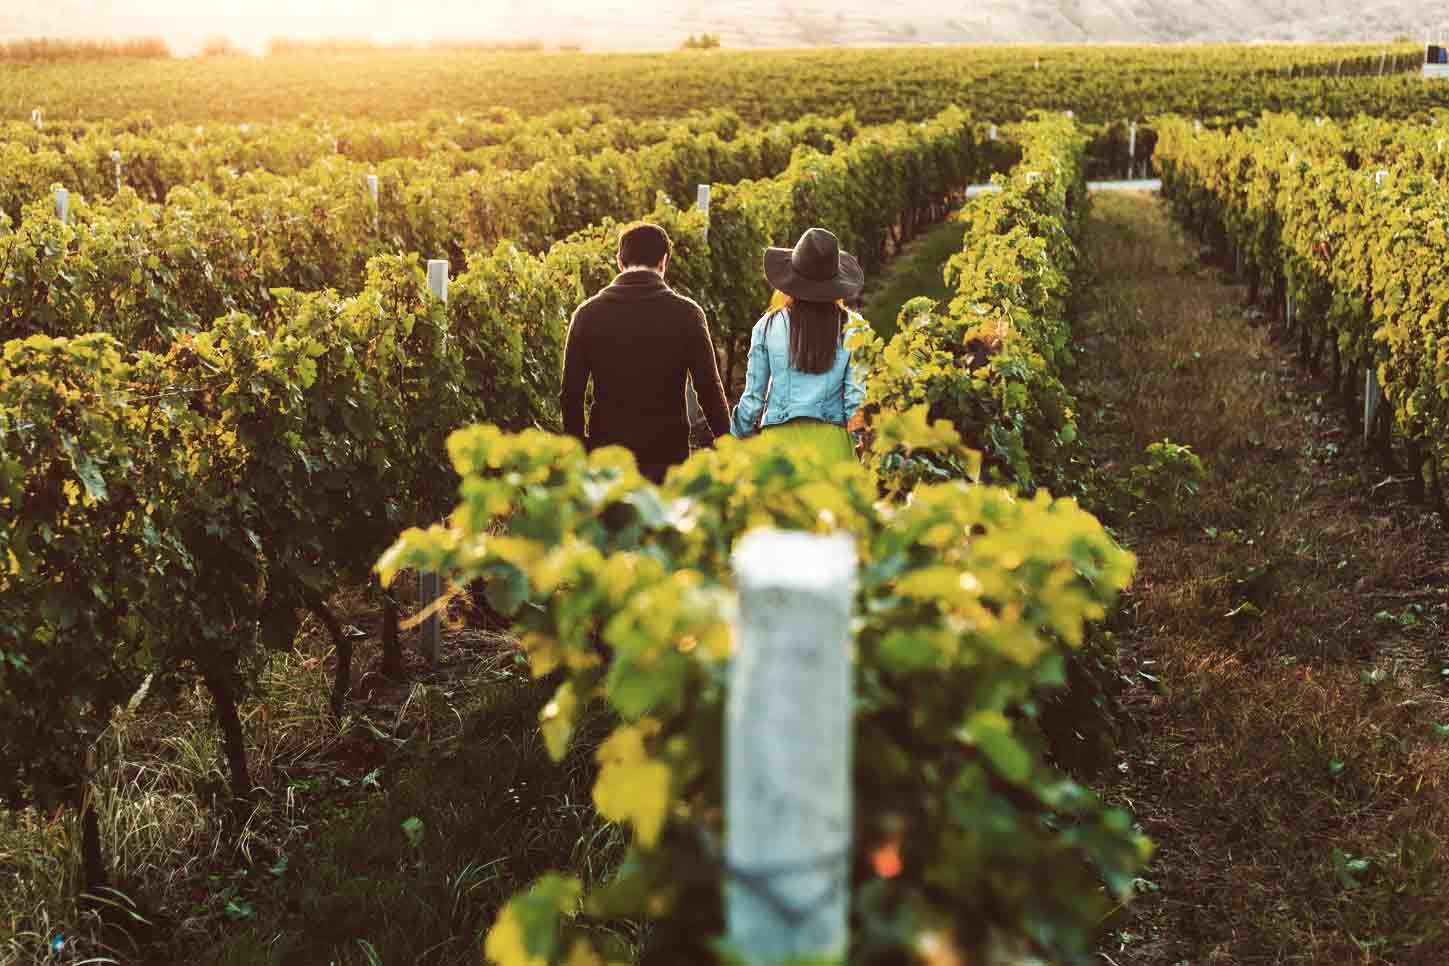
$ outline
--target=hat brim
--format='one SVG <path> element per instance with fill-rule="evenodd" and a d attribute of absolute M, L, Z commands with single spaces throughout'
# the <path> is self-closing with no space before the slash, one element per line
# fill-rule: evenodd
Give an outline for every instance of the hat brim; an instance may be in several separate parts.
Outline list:
<path fill-rule="evenodd" d="M 792 249 L 771 247 L 766 249 L 764 257 L 764 272 L 767 279 L 775 289 L 793 297 L 808 301 L 833 301 L 844 298 L 853 298 L 863 289 L 864 281 L 863 271 L 857 259 L 845 252 L 839 253 L 839 272 L 834 278 L 823 280 L 810 279 L 796 272 L 792 263 Z"/>

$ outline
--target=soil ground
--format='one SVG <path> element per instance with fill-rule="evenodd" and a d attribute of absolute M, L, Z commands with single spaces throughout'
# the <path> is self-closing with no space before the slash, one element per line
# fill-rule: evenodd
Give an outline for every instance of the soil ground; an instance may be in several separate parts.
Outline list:
<path fill-rule="evenodd" d="M 1126 709 L 1138 733 L 1103 793 L 1132 812 L 1158 846 L 1138 899 L 1114 923 L 1102 960 L 1115 966 L 1199 964 L 1449 963 L 1449 879 L 1442 847 L 1449 833 L 1449 546 L 1443 527 L 1364 451 L 1340 404 L 1271 335 L 1259 312 L 1245 307 L 1246 286 L 1201 258 L 1198 246 L 1171 223 L 1165 206 L 1149 195 L 1096 195 L 1087 248 L 1096 268 L 1087 309 L 1075 332 L 1084 357 L 1077 379 L 1083 411 L 1096 416 L 1087 434 L 1109 479 L 1141 459 L 1145 445 L 1166 438 L 1191 446 L 1207 465 L 1207 480 L 1170 512 L 1124 521 L 1119 533 L 1139 556 L 1139 575 L 1127 602 L 1123 671 L 1133 680 Z"/>

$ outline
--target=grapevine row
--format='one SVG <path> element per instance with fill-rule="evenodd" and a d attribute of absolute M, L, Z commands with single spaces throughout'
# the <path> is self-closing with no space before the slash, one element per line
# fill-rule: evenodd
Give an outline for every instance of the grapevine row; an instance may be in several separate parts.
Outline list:
<path fill-rule="evenodd" d="M 359 175 L 384 172 L 378 166 L 387 163 L 386 173 L 403 179 L 495 169 L 522 170 L 542 162 L 607 150 L 630 151 L 684 134 L 713 132 L 728 141 L 743 130 L 739 117 L 723 111 L 695 112 L 679 118 L 642 121 L 610 117 L 605 108 L 574 108 L 532 120 L 399 122 L 379 124 L 338 119 L 321 124 L 216 125 L 138 133 L 103 131 L 58 139 L 15 123 L 3 126 L 11 136 L 0 135 L 0 211 L 17 221 L 24 205 L 45 195 L 55 183 L 95 201 L 113 197 L 124 183 L 144 200 L 162 203 L 176 186 L 205 187 L 218 194 L 233 196 L 259 191 L 268 181 L 243 177 L 252 172 L 291 177 L 351 171 Z"/>
<path fill-rule="evenodd" d="M 570 310 L 613 275 L 614 228 L 606 223 L 534 256 L 511 245 L 471 258 L 443 304 L 430 296 L 416 256 L 375 258 L 359 294 L 282 292 L 266 316 L 223 312 L 214 323 L 149 351 L 132 351 L 108 333 L 56 338 L 44 334 L 6 342 L 0 360 L 0 758 L 0 796 L 51 803 L 77 793 L 85 749 L 115 706 L 150 673 L 161 690 L 195 676 L 215 697 L 237 797 L 251 792 L 236 711 L 269 647 L 290 647 L 303 608 L 328 620 L 325 601 L 340 585 L 366 585 L 372 561 L 404 526 L 440 517 L 450 503 L 444 440 L 458 426 L 481 419 L 507 426 L 555 425 L 562 341 Z M 831 223 L 871 266 L 899 228 L 881 213 L 885 204 L 913 213 L 944 205 L 969 183 L 975 155 L 972 123 L 957 110 L 927 122 L 874 129 L 831 156 L 803 150 L 780 177 L 721 188 L 706 243 L 703 216 L 664 205 L 652 214 L 677 240 L 670 279 L 724 320 L 753 316 L 765 297 L 758 283 L 735 292 L 736 280 L 756 271 L 760 250 L 814 223 Z M 345 695 L 348 643 L 340 634 L 336 707 Z"/>
<path fill-rule="evenodd" d="M 694 134 L 686 123 L 665 141 L 630 152 L 607 151 L 543 162 L 523 172 L 495 171 L 451 175 L 444 170 L 406 180 L 384 165 L 377 204 L 364 188 L 363 167 L 334 161 L 317 167 L 310 177 L 282 178 L 258 172 L 247 176 L 257 189 L 228 199 L 203 188 L 175 188 L 165 205 L 143 203 L 128 189 L 106 204 L 74 203 L 68 222 L 59 219 L 49 199 L 30 205 L 16 231 L 0 235 L 0 338 L 106 331 L 135 348 L 161 347 L 175 331 L 194 331 L 228 311 L 266 312 L 275 302 L 274 289 L 357 291 L 363 283 L 369 258 L 391 251 L 418 252 L 462 264 L 469 253 L 493 249 L 505 240 L 531 252 L 596 222 L 648 210 L 661 192 L 678 205 L 693 199 L 697 182 L 729 183 L 784 171 L 799 144 L 830 151 L 858 133 L 852 114 L 831 118 L 810 118 L 747 132 L 727 142 L 712 131 Z"/>
<path fill-rule="evenodd" d="M 1203 132 L 1180 120 L 1164 124 L 1158 150 L 1165 193 L 1185 224 L 1237 245 L 1255 291 L 1271 290 L 1275 307 L 1291 295 L 1303 355 L 1315 365 L 1330 350 L 1334 383 L 1352 400 L 1357 397 L 1360 372 L 1369 371 L 1375 377 L 1366 391 L 1387 401 L 1372 432 L 1386 455 L 1395 430 L 1404 439 L 1411 467 L 1442 501 L 1441 473 L 1449 454 L 1449 351 L 1449 293 L 1436 280 L 1449 255 L 1441 214 L 1449 200 L 1440 179 L 1442 134 L 1405 125 L 1394 138 L 1383 125 L 1364 121 L 1347 131 L 1330 122 L 1268 117 L 1259 127 L 1229 132 Z"/>
<path fill-rule="evenodd" d="M 499 609 L 517 614 L 532 671 L 564 678 L 540 720 L 551 754 L 563 756 L 583 708 L 605 701 L 622 721 L 599 748 L 595 802 L 605 817 L 632 825 L 632 849 L 613 878 L 586 895 L 579 879 L 550 873 L 505 908 L 486 940 L 486 956 L 505 966 L 588 955 L 600 932 L 576 917 L 649 919 L 651 942 L 678 959 L 713 962 L 724 871 L 710 846 L 722 839 L 721 674 L 729 655 L 730 550 L 754 526 L 851 532 L 863 559 L 858 601 L 855 814 L 852 933 L 858 948 L 904 955 L 929 939 L 973 962 L 1005 937 L 1036 946 L 1054 962 L 1084 959 L 1107 903 L 1098 875 L 1116 898 L 1125 895 L 1147 847 L 1126 819 L 1046 764 L 1022 708 L 1060 685 L 1064 662 L 1129 578 L 1133 562 L 1075 502 L 969 483 L 980 457 L 963 447 L 952 402 L 934 393 L 943 378 L 897 356 L 920 335 L 959 349 L 964 328 L 917 305 L 891 347 L 868 346 L 884 369 L 874 376 L 871 467 L 821 467 L 763 437 L 697 453 L 656 489 L 642 480 L 623 450 L 586 453 L 570 438 L 477 425 L 453 434 L 448 443 L 463 495 L 449 526 L 407 532 L 378 565 L 387 580 L 401 567 L 436 568 L 460 581 L 482 579 Z M 1070 123 L 1054 119 L 1031 126 L 1024 165 L 978 213 L 972 205 L 959 289 L 991 318 L 1029 329 L 1023 341 L 1048 347 L 1074 263 L 1073 239 L 1084 215 L 1083 140 Z M 994 389 L 955 364 L 956 391 L 999 405 Z M 936 467 L 957 481 L 915 484 L 920 453 Z M 1009 221 L 1019 251 L 993 246 L 993 235 Z M 1026 276 L 1051 293 L 1043 299 L 1011 286 Z M 865 857 L 890 853 L 889 871 Z"/>
<path fill-rule="evenodd" d="M 1248 114 L 1278 109 L 1342 117 L 1362 113 L 1400 117 L 1449 103 L 1449 88 L 1408 76 L 1332 76 L 1339 61 L 1388 56 L 1422 59 L 1418 45 L 1363 45 L 1140 46 L 980 46 L 646 54 L 555 54 L 527 56 L 434 52 L 278 58 L 206 63 L 156 62 L 139 71 L 119 63 L 96 63 L 80 73 L 64 65 L 0 69 L 0 82 L 10 93 L 0 110 L 21 121 L 36 107 L 53 117 L 120 116 L 147 111 L 160 120 L 211 124 L 220 119 L 295 118 L 299 113 L 343 115 L 375 121 L 417 117 L 436 105 L 437 91 L 446 90 L 450 104 L 507 106 L 529 116 L 576 105 L 581 92 L 629 117 L 670 117 L 707 104 L 734 111 L 753 123 L 856 108 L 865 124 L 925 117 L 954 103 L 980 117 L 1012 122 L 1034 108 L 1074 111 L 1080 120 L 1107 121 L 1172 112 L 1201 116 Z M 1299 71 L 1326 64 L 1330 76 L 1301 78 Z"/>

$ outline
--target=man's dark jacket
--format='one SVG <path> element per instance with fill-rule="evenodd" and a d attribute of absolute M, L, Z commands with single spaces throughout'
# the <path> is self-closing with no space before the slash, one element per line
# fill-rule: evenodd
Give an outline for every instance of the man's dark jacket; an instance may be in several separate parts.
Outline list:
<path fill-rule="evenodd" d="M 631 270 L 618 275 L 611 284 L 576 310 L 568 331 L 561 402 L 566 432 L 584 441 L 589 449 L 618 444 L 631 450 L 644 473 L 658 479 L 668 466 L 688 459 L 690 430 L 685 401 L 686 375 L 692 374 L 698 399 L 715 437 L 729 432 L 728 407 L 705 315 L 699 304 L 674 292 L 657 273 L 645 270 Z M 595 395 L 585 435 L 585 388 L 592 377 Z"/>

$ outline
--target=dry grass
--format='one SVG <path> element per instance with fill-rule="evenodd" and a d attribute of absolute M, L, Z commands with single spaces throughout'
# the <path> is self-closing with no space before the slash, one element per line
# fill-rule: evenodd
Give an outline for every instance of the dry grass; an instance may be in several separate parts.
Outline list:
<path fill-rule="evenodd" d="M 1210 475 L 1179 527 L 1163 530 L 1127 523 L 1124 534 L 1142 561 L 1123 649 L 1131 663 L 1162 681 L 1127 698 L 1141 739 L 1119 765 L 1120 778 L 1105 791 L 1135 813 L 1159 847 L 1143 896 L 1118 924 L 1105 954 L 1116 964 L 1449 963 L 1449 878 L 1440 848 L 1449 837 L 1449 741 L 1434 726 L 1449 724 L 1449 570 L 1445 534 L 1435 519 L 1379 481 L 1333 404 L 1243 310 L 1244 288 L 1199 260 L 1197 248 L 1170 225 L 1165 209 L 1144 196 L 1100 197 L 1088 242 L 1098 270 L 1093 305 L 1079 332 L 1088 356 L 1083 394 L 1097 407 L 1100 457 L 1119 472 L 1163 436 L 1195 448 Z"/>
<path fill-rule="evenodd" d="M 516 645 L 507 637 L 460 626 L 456 620 L 445 630 L 438 671 L 427 675 L 410 652 L 412 679 L 394 684 L 379 674 L 378 617 L 361 595 L 345 595 L 333 603 L 343 619 L 373 632 L 357 646 L 353 700 L 340 727 L 327 708 L 333 652 L 324 630 L 309 619 L 293 651 L 275 655 L 264 672 L 257 698 L 242 708 L 253 779 L 259 790 L 257 807 L 237 829 L 225 808 L 228 781 L 208 697 L 198 686 L 173 695 L 150 694 L 134 713 L 119 712 L 98 744 L 91 795 L 98 812 L 110 880 L 114 889 L 106 915 L 83 909 L 76 900 L 81 836 L 77 816 L 68 810 L 51 815 L 0 810 L 0 966 L 28 963 L 64 964 L 147 961 L 163 951 L 209 945 L 238 914 L 227 886 L 239 869 L 268 865 L 315 829 L 313 807 L 327 788 L 353 782 L 389 763 L 389 751 L 414 734 L 438 748 L 462 735 L 466 708 L 500 667 L 513 665 Z M 64 950 L 50 949 L 56 937 L 65 937 Z"/>

